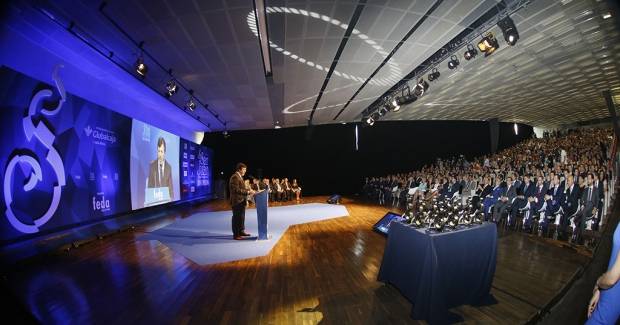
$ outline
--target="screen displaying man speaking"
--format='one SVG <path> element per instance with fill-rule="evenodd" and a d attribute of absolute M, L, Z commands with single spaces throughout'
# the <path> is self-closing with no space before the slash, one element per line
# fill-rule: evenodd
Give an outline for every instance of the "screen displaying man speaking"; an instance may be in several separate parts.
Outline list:
<path fill-rule="evenodd" d="M 179 151 L 180 137 L 134 119 L 132 124 L 130 171 L 132 200 L 132 210 L 162 204 L 180 199 L 180 193 L 179 186 L 180 182 L 179 169 Z"/>
<path fill-rule="evenodd" d="M 168 188 L 168 195 L 170 200 L 174 200 L 173 188 L 172 175 L 171 165 L 166 161 L 166 143 L 164 137 L 159 137 L 157 141 L 157 159 L 152 161 L 150 164 L 147 188 Z"/>

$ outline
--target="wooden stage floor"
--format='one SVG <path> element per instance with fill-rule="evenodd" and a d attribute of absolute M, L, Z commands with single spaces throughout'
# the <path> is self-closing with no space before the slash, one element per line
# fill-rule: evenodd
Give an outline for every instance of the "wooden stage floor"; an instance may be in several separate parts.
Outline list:
<path fill-rule="evenodd" d="M 197 211 L 213 211 L 230 209 L 224 201 L 213 201 L 136 227 L 134 231 L 120 233 L 66 252 L 59 250 L 21 262 L 4 271 L 5 281 L 17 299 L 44 323 L 64 323 L 133 324 L 373 324 L 425 323 L 409 319 L 411 305 L 397 290 L 376 281 L 386 239 L 371 230 L 372 225 L 390 209 L 345 198 L 343 202 L 350 213 L 348 217 L 292 226 L 267 256 L 246 260 L 200 267 L 157 241 L 135 240 L 143 234 Z M 499 303 L 483 307 L 462 306 L 451 310 L 463 317 L 467 323 L 493 323 L 512 324 L 525 322 L 546 304 L 569 280 L 577 269 L 591 259 L 587 255 L 536 237 L 510 231 L 499 233 L 497 268 L 491 293 Z M 304 198 L 303 203 L 325 202 L 326 197 Z"/>

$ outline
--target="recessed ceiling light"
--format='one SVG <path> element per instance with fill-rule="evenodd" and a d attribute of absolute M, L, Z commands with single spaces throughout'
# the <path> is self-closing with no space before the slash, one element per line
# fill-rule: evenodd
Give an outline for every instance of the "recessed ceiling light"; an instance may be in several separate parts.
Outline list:
<path fill-rule="evenodd" d="M 610 12 L 606 12 L 608 13 L 605 13 L 602 15 L 603 19 L 607 19 L 612 17 L 611 13 Z"/>

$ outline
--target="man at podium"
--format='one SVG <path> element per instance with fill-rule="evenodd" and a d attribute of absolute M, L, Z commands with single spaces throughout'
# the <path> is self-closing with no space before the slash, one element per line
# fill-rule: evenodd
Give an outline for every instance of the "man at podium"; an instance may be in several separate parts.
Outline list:
<path fill-rule="evenodd" d="M 151 162 L 149 168 L 149 174 L 148 179 L 147 188 L 168 188 L 169 196 L 169 201 L 174 201 L 174 197 L 172 175 L 172 170 L 171 166 L 165 159 L 166 145 L 165 141 L 163 137 L 159 137 L 157 143 L 157 159 Z"/>
<path fill-rule="evenodd" d="M 241 240 L 245 237 L 249 237 L 251 235 L 244 231 L 245 214 L 246 200 L 249 195 L 254 195 L 256 192 L 250 188 L 245 186 L 243 179 L 247 169 L 246 165 L 238 162 L 235 173 L 231 177 L 229 181 L 230 202 L 231 204 L 233 214 L 232 219 L 232 226 L 233 238 L 236 240 Z"/>

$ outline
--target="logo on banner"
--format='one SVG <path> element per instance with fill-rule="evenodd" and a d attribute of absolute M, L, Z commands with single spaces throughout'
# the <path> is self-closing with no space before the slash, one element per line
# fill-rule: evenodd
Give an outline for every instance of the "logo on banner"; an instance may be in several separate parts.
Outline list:
<path fill-rule="evenodd" d="M 62 187 L 66 185 L 64 166 L 62 159 L 54 146 L 55 135 L 46 125 L 43 119 L 37 121 L 34 117 L 39 106 L 41 115 L 54 116 L 59 112 L 67 98 L 63 83 L 58 74 L 59 69 L 64 67 L 60 64 L 55 66 L 52 76 L 61 97 L 56 108 L 49 110 L 42 106 L 44 99 L 51 97 L 53 93 L 51 89 L 43 89 L 34 94 L 30 102 L 27 116 L 23 118 L 22 123 L 24 134 L 28 142 L 32 142 L 34 138 L 47 148 L 45 159 L 52 167 L 56 181 L 53 190 L 51 203 L 44 214 L 40 216 L 31 216 L 35 224 L 26 224 L 19 220 L 15 214 L 12 207 L 13 197 L 12 188 L 14 172 L 17 167 L 30 174 L 23 188 L 26 193 L 35 188 L 38 182 L 43 180 L 42 168 L 39 162 L 40 158 L 30 153 L 23 153 L 27 150 L 20 148 L 15 149 L 11 154 L 12 158 L 9 162 L 5 171 L 4 180 L 4 198 L 7 206 L 6 215 L 9 222 L 14 228 L 23 233 L 37 233 L 40 227 L 47 223 L 52 217 L 58 208 L 62 192 Z"/>
<path fill-rule="evenodd" d="M 89 136 L 91 135 L 93 130 L 92 129 L 89 124 L 85 129 L 84 127 L 84 131 L 87 137 L 91 137 Z"/>
<path fill-rule="evenodd" d="M 112 144 L 114 144 L 117 140 L 115 133 L 111 131 L 98 127 L 93 128 L 89 125 L 83 130 L 87 137 L 91 137 L 95 139 L 94 143 L 103 145 L 107 144 L 105 142 Z"/>
<path fill-rule="evenodd" d="M 97 195 L 92 197 L 93 212 L 94 211 L 98 211 L 105 212 L 110 211 L 110 200 L 105 198 L 105 195 L 102 193 L 97 193 Z"/>

